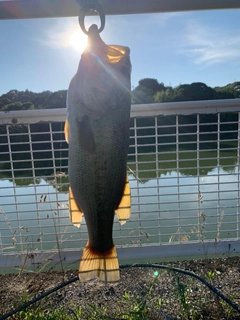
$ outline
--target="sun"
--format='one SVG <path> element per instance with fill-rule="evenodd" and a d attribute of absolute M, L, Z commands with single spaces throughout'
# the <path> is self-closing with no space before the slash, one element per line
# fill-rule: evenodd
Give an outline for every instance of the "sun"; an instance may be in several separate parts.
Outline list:
<path fill-rule="evenodd" d="M 87 37 L 81 30 L 77 30 L 72 33 L 69 39 L 69 43 L 72 47 L 78 51 L 83 52 L 87 45 Z"/>

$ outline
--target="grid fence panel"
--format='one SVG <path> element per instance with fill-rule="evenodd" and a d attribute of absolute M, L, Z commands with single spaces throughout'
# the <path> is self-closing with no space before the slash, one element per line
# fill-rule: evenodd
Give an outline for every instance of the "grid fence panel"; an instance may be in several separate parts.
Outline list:
<path fill-rule="evenodd" d="M 128 173 L 131 189 L 132 211 L 130 220 L 122 226 L 114 219 L 114 240 L 121 260 L 138 259 L 158 259 L 164 257 L 181 256 L 218 253 L 227 254 L 240 252 L 240 219 L 239 208 L 240 173 L 239 164 L 240 100 L 236 100 L 191 102 L 132 106 L 132 118 L 130 132 L 130 143 L 128 159 Z M 79 260 L 80 252 L 85 246 L 88 238 L 86 226 L 84 220 L 80 229 L 71 225 L 69 218 L 68 201 L 68 147 L 63 134 L 65 110 L 50 110 L 0 113 L 0 267 L 15 266 L 23 263 L 38 264 L 47 263 L 52 264 L 61 260 L 70 263 Z"/>

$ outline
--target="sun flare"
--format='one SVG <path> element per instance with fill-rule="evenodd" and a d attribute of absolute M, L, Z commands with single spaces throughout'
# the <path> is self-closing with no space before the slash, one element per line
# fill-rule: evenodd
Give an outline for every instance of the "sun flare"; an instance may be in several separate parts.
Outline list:
<path fill-rule="evenodd" d="M 73 32 L 69 39 L 69 44 L 77 50 L 83 52 L 87 45 L 87 37 L 84 33 L 79 30 Z"/>

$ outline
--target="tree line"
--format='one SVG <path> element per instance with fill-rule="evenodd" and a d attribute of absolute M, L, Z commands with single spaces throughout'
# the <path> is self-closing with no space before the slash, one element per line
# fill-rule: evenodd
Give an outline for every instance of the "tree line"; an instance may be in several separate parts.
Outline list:
<path fill-rule="evenodd" d="M 201 82 L 196 82 L 189 84 L 181 84 L 175 87 L 167 86 L 166 87 L 163 83 L 159 83 L 156 79 L 146 78 L 139 81 L 138 86 L 132 90 L 132 104 L 151 103 L 166 102 L 189 101 L 204 100 L 229 99 L 240 98 L 240 82 L 235 82 L 222 87 L 218 87 L 212 88 Z"/>
<path fill-rule="evenodd" d="M 44 91 L 40 93 L 35 93 L 28 90 L 22 91 L 12 90 L 7 93 L 0 96 L 0 111 L 24 110 L 44 109 L 59 108 L 66 108 L 66 96 L 67 90 L 62 90 L 54 92 L 48 91 Z"/>
<path fill-rule="evenodd" d="M 132 104 L 139 104 L 150 103 L 165 102 L 188 101 L 223 99 L 229 99 L 240 98 L 240 82 L 235 82 L 225 86 L 212 88 L 201 82 L 196 82 L 189 84 L 181 84 L 175 87 L 169 86 L 165 86 L 164 83 L 159 83 L 158 80 L 150 78 L 146 78 L 139 80 L 138 85 L 132 91 Z M 7 93 L 0 96 L 0 111 L 25 110 L 60 108 L 66 108 L 66 96 L 67 92 L 66 90 L 62 90 L 54 92 L 48 91 L 44 91 L 40 93 L 35 93 L 28 90 L 22 91 L 12 90 Z"/>

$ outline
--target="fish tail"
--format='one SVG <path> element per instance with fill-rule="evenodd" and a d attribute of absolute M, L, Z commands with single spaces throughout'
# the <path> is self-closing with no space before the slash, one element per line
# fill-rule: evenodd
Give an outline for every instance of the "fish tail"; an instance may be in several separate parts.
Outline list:
<path fill-rule="evenodd" d="M 118 258 L 115 246 L 111 249 L 105 253 L 100 253 L 94 250 L 87 244 L 86 248 L 83 250 L 83 254 L 80 262 L 79 271 L 79 276 L 80 280 L 84 281 L 84 282 L 98 276 L 98 278 L 106 283 L 114 283 L 118 282 L 120 278 Z"/>

